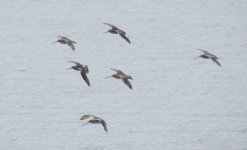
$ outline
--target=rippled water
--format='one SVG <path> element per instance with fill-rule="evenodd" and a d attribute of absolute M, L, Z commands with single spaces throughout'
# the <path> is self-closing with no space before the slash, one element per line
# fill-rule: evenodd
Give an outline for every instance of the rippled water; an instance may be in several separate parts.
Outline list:
<path fill-rule="evenodd" d="M 0 83 L 0 150 L 45 150 L 127 150 L 162 150 L 166 149 L 215 150 L 247 150 L 247 143 L 247 58 L 247 27 L 247 2 L 243 0 L 193 0 L 189 1 L 181 0 L 149 0 L 125 1 L 117 0 L 99 1 L 95 0 L 51 1 L 46 0 L 36 1 L 32 0 L 28 1 L 8 0 L 0 2 L 0 13 L 1 23 L 0 28 L 1 58 Z M 90 71 L 89 76 L 92 86 L 88 88 L 77 71 L 65 70 L 72 65 L 68 60 L 78 61 L 89 66 Z M 101 117 L 107 121 L 109 133 L 106 135 L 101 125 L 87 125 L 82 127 L 83 122 L 79 120 L 81 114 L 93 114 Z M 132 82 L 133 90 L 129 89 L 118 80 L 104 78 L 112 74 L 110 68 L 119 68 L 134 78 Z M 127 35 L 132 42 L 131 46 L 119 36 L 110 34 L 101 34 L 109 28 L 102 22 L 108 22 L 116 25 L 127 32 Z M 222 68 L 209 60 L 193 59 L 201 53 L 196 48 L 208 49 L 219 57 Z M 65 35 L 78 43 L 74 52 L 65 45 L 53 44 L 57 35 Z"/>

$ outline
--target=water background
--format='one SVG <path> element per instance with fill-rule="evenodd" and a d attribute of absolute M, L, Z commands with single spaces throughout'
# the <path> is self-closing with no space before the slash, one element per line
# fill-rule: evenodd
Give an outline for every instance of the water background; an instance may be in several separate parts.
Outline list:
<path fill-rule="evenodd" d="M 0 44 L 0 146 L 0 150 L 138 150 L 247 150 L 247 33 L 247 1 L 243 0 L 151 0 L 100 0 L 56 0 L 52 1 L 46 0 L 1 0 L 0 5 Z M 93 114 L 102 118 L 107 122 L 109 133 L 106 135 L 101 125 L 91 125 L 81 126 L 84 122 L 79 120 L 81 114 Z M 134 78 L 132 82 L 133 90 L 128 89 L 121 81 L 113 79 L 104 79 L 113 73 L 109 68 L 115 68 L 120 69 Z M 90 73 L 88 74 L 91 84 L 90 88 L 85 84 L 78 71 L 66 70 L 72 65 L 69 60 L 77 61 L 88 66 Z M 118 35 L 101 34 L 110 28 L 102 22 L 112 23 L 125 31 L 133 44 L 129 44 Z M 218 57 L 222 67 L 218 67 L 213 61 L 193 58 L 201 54 L 196 48 L 208 49 Z M 58 35 L 67 36 L 78 43 L 74 52 L 67 46 L 52 42 L 56 41 Z"/>

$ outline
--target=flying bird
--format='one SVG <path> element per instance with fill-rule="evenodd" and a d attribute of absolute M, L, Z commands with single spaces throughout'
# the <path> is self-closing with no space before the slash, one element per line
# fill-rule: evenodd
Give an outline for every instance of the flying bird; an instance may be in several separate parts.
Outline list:
<path fill-rule="evenodd" d="M 67 69 L 72 69 L 78 71 L 80 71 L 82 77 L 89 87 L 90 85 L 90 84 L 89 80 L 87 76 L 87 73 L 89 73 L 89 70 L 86 64 L 85 66 L 77 62 L 73 61 L 69 61 L 67 62 L 71 62 L 75 64 L 75 66 L 71 66 L 73 67 L 66 69 L 69 70 Z"/>
<path fill-rule="evenodd" d="M 62 44 L 66 44 L 71 47 L 72 51 L 73 50 L 74 52 L 75 48 L 74 44 L 78 44 L 76 42 L 71 40 L 68 38 L 64 36 L 57 36 L 59 39 L 56 41 L 52 43 L 54 43 L 58 42 Z"/>
<path fill-rule="evenodd" d="M 114 34 L 118 34 L 129 43 L 131 44 L 130 40 L 127 38 L 125 31 L 124 31 L 113 25 L 108 23 L 103 23 L 111 27 L 112 28 L 107 31 L 103 33 L 109 33 L 107 32 Z"/>
<path fill-rule="evenodd" d="M 106 133 L 108 132 L 107 127 L 107 126 L 106 122 L 102 119 L 93 115 L 82 115 L 80 119 L 81 120 L 89 119 L 87 120 L 89 121 L 82 125 L 83 126 L 87 124 L 87 123 L 98 124 L 102 124 L 103 127 Z"/>
<path fill-rule="evenodd" d="M 210 59 L 215 62 L 218 66 L 222 66 L 221 65 L 218 61 L 218 59 L 217 61 L 218 57 L 211 53 L 206 50 L 200 49 L 198 49 L 198 50 L 203 52 L 204 53 L 199 56 L 195 58 L 199 58 L 200 57 L 206 59 Z"/>
<path fill-rule="evenodd" d="M 107 78 L 112 77 L 116 79 L 121 79 L 125 85 L 127 85 L 131 90 L 132 88 L 132 86 L 130 82 L 129 81 L 130 78 L 132 81 L 133 78 L 129 75 L 124 74 L 121 70 L 116 70 L 118 69 L 109 68 L 114 71 L 113 75 L 112 75 L 108 77 L 105 78 Z"/>

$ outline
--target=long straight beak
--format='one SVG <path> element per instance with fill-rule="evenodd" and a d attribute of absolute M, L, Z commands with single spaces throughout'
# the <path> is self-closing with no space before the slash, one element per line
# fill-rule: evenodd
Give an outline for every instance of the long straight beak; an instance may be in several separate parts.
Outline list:
<path fill-rule="evenodd" d="M 108 33 L 110 31 L 105 31 L 107 32 L 103 32 L 102 34 Z"/>
<path fill-rule="evenodd" d="M 109 77 L 105 77 L 105 79 L 108 78 L 113 77 L 111 76 L 107 76 Z"/>
<path fill-rule="evenodd" d="M 54 43 L 59 42 L 57 41 L 53 42 L 51 43 Z"/>
<path fill-rule="evenodd" d="M 88 122 L 87 122 L 82 125 L 82 126 L 86 125 Z"/>
<path fill-rule="evenodd" d="M 199 56 L 197 57 L 193 58 L 195 59 L 201 57 Z"/>
<path fill-rule="evenodd" d="M 67 69 L 66 70 L 72 69 L 72 67 Z"/>

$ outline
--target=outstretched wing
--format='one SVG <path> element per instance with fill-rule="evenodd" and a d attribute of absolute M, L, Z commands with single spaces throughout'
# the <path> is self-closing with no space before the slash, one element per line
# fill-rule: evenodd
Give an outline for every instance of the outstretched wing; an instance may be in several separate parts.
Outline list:
<path fill-rule="evenodd" d="M 120 75 L 120 74 L 124 75 L 124 74 L 121 70 L 110 68 L 112 70 L 117 74 Z"/>
<path fill-rule="evenodd" d="M 87 84 L 89 87 L 90 85 L 90 83 L 88 78 L 86 74 L 86 72 L 84 68 L 81 68 L 81 75 L 84 80 Z"/>
<path fill-rule="evenodd" d="M 117 27 L 113 25 L 108 23 L 103 23 L 109 26 L 114 30 L 118 30 L 118 28 Z"/>
<path fill-rule="evenodd" d="M 200 49 L 198 49 L 198 50 L 203 52 L 204 54 L 209 56 L 210 57 L 217 58 L 215 55 L 211 53 L 206 50 Z"/>
<path fill-rule="evenodd" d="M 67 40 L 68 38 L 64 36 L 56 36 L 61 39 Z"/>
<path fill-rule="evenodd" d="M 201 51 L 205 54 L 211 54 L 206 50 L 200 49 L 196 49 L 200 51 Z"/>
<path fill-rule="evenodd" d="M 63 40 L 67 40 L 67 41 L 72 43 L 77 44 L 76 42 L 72 40 L 67 37 L 63 36 L 56 36 L 59 38 Z"/>
<path fill-rule="evenodd" d="M 87 119 L 93 116 L 91 115 L 82 115 L 80 119 L 81 120 Z"/>
<path fill-rule="evenodd" d="M 218 66 L 222 66 L 221 65 L 217 60 L 218 59 L 215 59 L 211 58 L 211 60 L 215 62 Z"/>
<path fill-rule="evenodd" d="M 129 43 L 131 44 L 130 40 L 126 37 L 125 33 L 120 33 L 119 35 Z"/>
<path fill-rule="evenodd" d="M 72 62 L 73 63 L 77 66 L 83 67 L 82 66 L 79 62 L 72 61 L 69 61 L 67 62 Z"/>
<path fill-rule="evenodd" d="M 104 128 L 105 132 L 108 132 L 106 122 L 105 121 L 101 119 L 100 121 L 102 125 Z"/>
<path fill-rule="evenodd" d="M 132 86 L 127 77 L 121 77 L 123 82 L 125 83 L 123 84 L 126 84 L 131 90 L 132 88 Z"/>
<path fill-rule="evenodd" d="M 68 45 L 68 47 L 69 45 L 74 52 L 75 48 L 72 42 L 67 43 Z"/>

